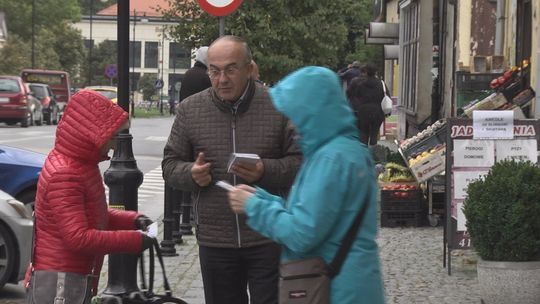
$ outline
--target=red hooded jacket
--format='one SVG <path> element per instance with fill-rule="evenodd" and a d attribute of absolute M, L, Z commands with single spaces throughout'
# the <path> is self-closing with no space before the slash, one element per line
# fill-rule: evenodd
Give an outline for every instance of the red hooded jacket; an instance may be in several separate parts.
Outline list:
<path fill-rule="evenodd" d="M 36 222 L 35 235 L 35 247 L 33 265 L 35 270 L 51 270 L 87 274 L 93 273 L 99 275 L 104 255 L 111 253 L 139 253 L 142 247 L 142 234 L 135 230 L 135 219 L 139 214 L 132 211 L 122 211 L 108 208 L 106 200 L 103 182 L 98 163 L 109 157 L 101 155 L 100 147 L 107 142 L 128 118 L 128 114 L 109 100 L 95 92 L 84 90 L 74 95 L 69 102 L 57 129 L 54 149 L 49 153 L 39 179 L 35 207 Z"/>

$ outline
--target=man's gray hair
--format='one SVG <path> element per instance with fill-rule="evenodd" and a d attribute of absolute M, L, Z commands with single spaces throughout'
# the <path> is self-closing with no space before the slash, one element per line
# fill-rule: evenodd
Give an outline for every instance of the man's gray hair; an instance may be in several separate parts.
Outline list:
<path fill-rule="evenodd" d="M 217 42 L 223 40 L 225 40 L 241 44 L 243 47 L 245 52 L 246 58 L 246 62 L 249 63 L 252 61 L 252 54 L 250 49 L 246 41 L 240 37 L 232 35 L 226 35 L 221 37 L 220 37 L 215 40 L 211 43 L 209 48 L 210 48 Z"/>

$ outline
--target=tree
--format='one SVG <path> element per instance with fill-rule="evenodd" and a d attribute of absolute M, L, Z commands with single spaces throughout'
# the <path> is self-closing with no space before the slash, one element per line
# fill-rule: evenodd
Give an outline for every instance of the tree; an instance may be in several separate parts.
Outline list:
<path fill-rule="evenodd" d="M 156 90 L 154 86 L 154 83 L 157 78 L 157 74 L 145 74 L 140 78 L 139 83 L 139 90 L 142 92 L 144 101 L 149 101 L 153 100 L 151 96 L 155 95 Z"/>
<path fill-rule="evenodd" d="M 362 31 L 370 20 L 367 12 L 371 12 L 371 0 L 279 0 L 265 1 L 245 0 L 241 7 L 226 18 L 226 33 L 243 37 L 251 47 L 254 58 L 261 70 L 261 76 L 266 82 L 273 83 L 293 70 L 306 65 L 319 65 L 335 69 L 351 61 L 351 57 L 364 62 L 381 60 L 382 55 L 375 52 L 359 51 L 359 47 L 365 48 L 360 41 Z M 187 47 L 193 48 L 209 44 L 218 37 L 218 19 L 202 11 L 196 1 L 186 0 L 169 0 L 170 8 L 161 10 L 166 18 L 178 20 L 177 25 L 169 26 L 167 34 Z"/>
<path fill-rule="evenodd" d="M 6 43 L 3 48 L 0 48 L 0 58 L 4 58 L 0 62 L 0 74 L 15 75 L 19 75 L 22 68 L 30 65 L 30 58 L 26 55 L 29 50 L 30 52 L 30 45 L 15 35 L 9 35 Z"/>
<path fill-rule="evenodd" d="M 36 14 L 34 40 L 35 68 L 52 69 L 58 69 L 68 71 L 75 79 L 79 73 L 80 64 L 84 54 L 81 33 L 72 27 L 71 23 L 80 20 L 80 9 L 77 0 L 35 0 L 35 10 Z M 7 26 L 10 36 L 18 39 L 10 39 L 5 46 L 6 50 L 0 50 L 1 57 L 10 64 L 0 64 L 0 72 L 12 74 L 19 74 L 21 69 L 31 67 L 32 41 L 32 0 L 0 0 L 0 6 L 6 14 Z"/>
<path fill-rule="evenodd" d="M 72 22 L 76 22 L 80 20 L 80 7 L 76 0 L 0 0 L 0 7 L 6 14 L 6 22 L 9 33 L 14 33 L 24 40 L 30 41 L 32 33 L 32 1 L 35 1 L 35 5 L 36 17 L 35 22 L 36 30 L 44 27 L 48 28 L 53 27 L 66 20 Z"/>
<path fill-rule="evenodd" d="M 94 13 L 95 14 L 101 10 L 116 3 L 118 1 L 112 0 L 78 0 L 83 15 L 90 15 L 91 9 L 91 5 L 93 6 L 92 9 Z"/>

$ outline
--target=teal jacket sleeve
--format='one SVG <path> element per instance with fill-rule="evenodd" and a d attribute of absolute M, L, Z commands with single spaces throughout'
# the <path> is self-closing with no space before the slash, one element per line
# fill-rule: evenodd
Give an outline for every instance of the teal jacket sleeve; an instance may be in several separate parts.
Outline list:
<path fill-rule="evenodd" d="M 329 156 L 324 156 L 312 160 L 304 170 L 305 179 L 295 186 L 288 202 L 284 203 L 282 199 L 270 199 L 265 195 L 261 195 L 257 192 L 246 203 L 246 213 L 248 217 L 247 224 L 255 230 L 298 253 L 305 253 L 317 247 L 326 240 L 344 214 L 358 210 L 358 204 L 351 204 L 347 189 L 355 189 L 354 193 L 363 192 L 358 196 L 365 197 L 367 184 L 360 182 L 361 173 L 357 165 Z M 368 170 L 368 168 L 361 168 L 360 170 Z"/>

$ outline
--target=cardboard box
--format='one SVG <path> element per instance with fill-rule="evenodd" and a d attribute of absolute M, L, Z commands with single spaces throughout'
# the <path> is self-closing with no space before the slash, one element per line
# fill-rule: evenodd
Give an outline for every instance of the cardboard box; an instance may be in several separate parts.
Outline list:
<path fill-rule="evenodd" d="M 446 163 L 445 155 L 446 149 L 442 149 L 438 151 L 426 157 L 426 158 L 412 166 L 410 168 L 413 174 L 419 183 L 423 182 L 440 173 L 445 171 L 445 167 Z"/>
<path fill-rule="evenodd" d="M 471 56 L 471 57 L 470 61 L 471 73 L 485 73 L 488 71 L 488 67 L 487 58 L 486 56 Z"/>
<path fill-rule="evenodd" d="M 493 55 L 487 57 L 487 62 L 488 70 L 489 70 L 494 73 L 500 73 L 504 72 L 506 64 L 505 63 L 505 57 L 501 55 Z"/>

